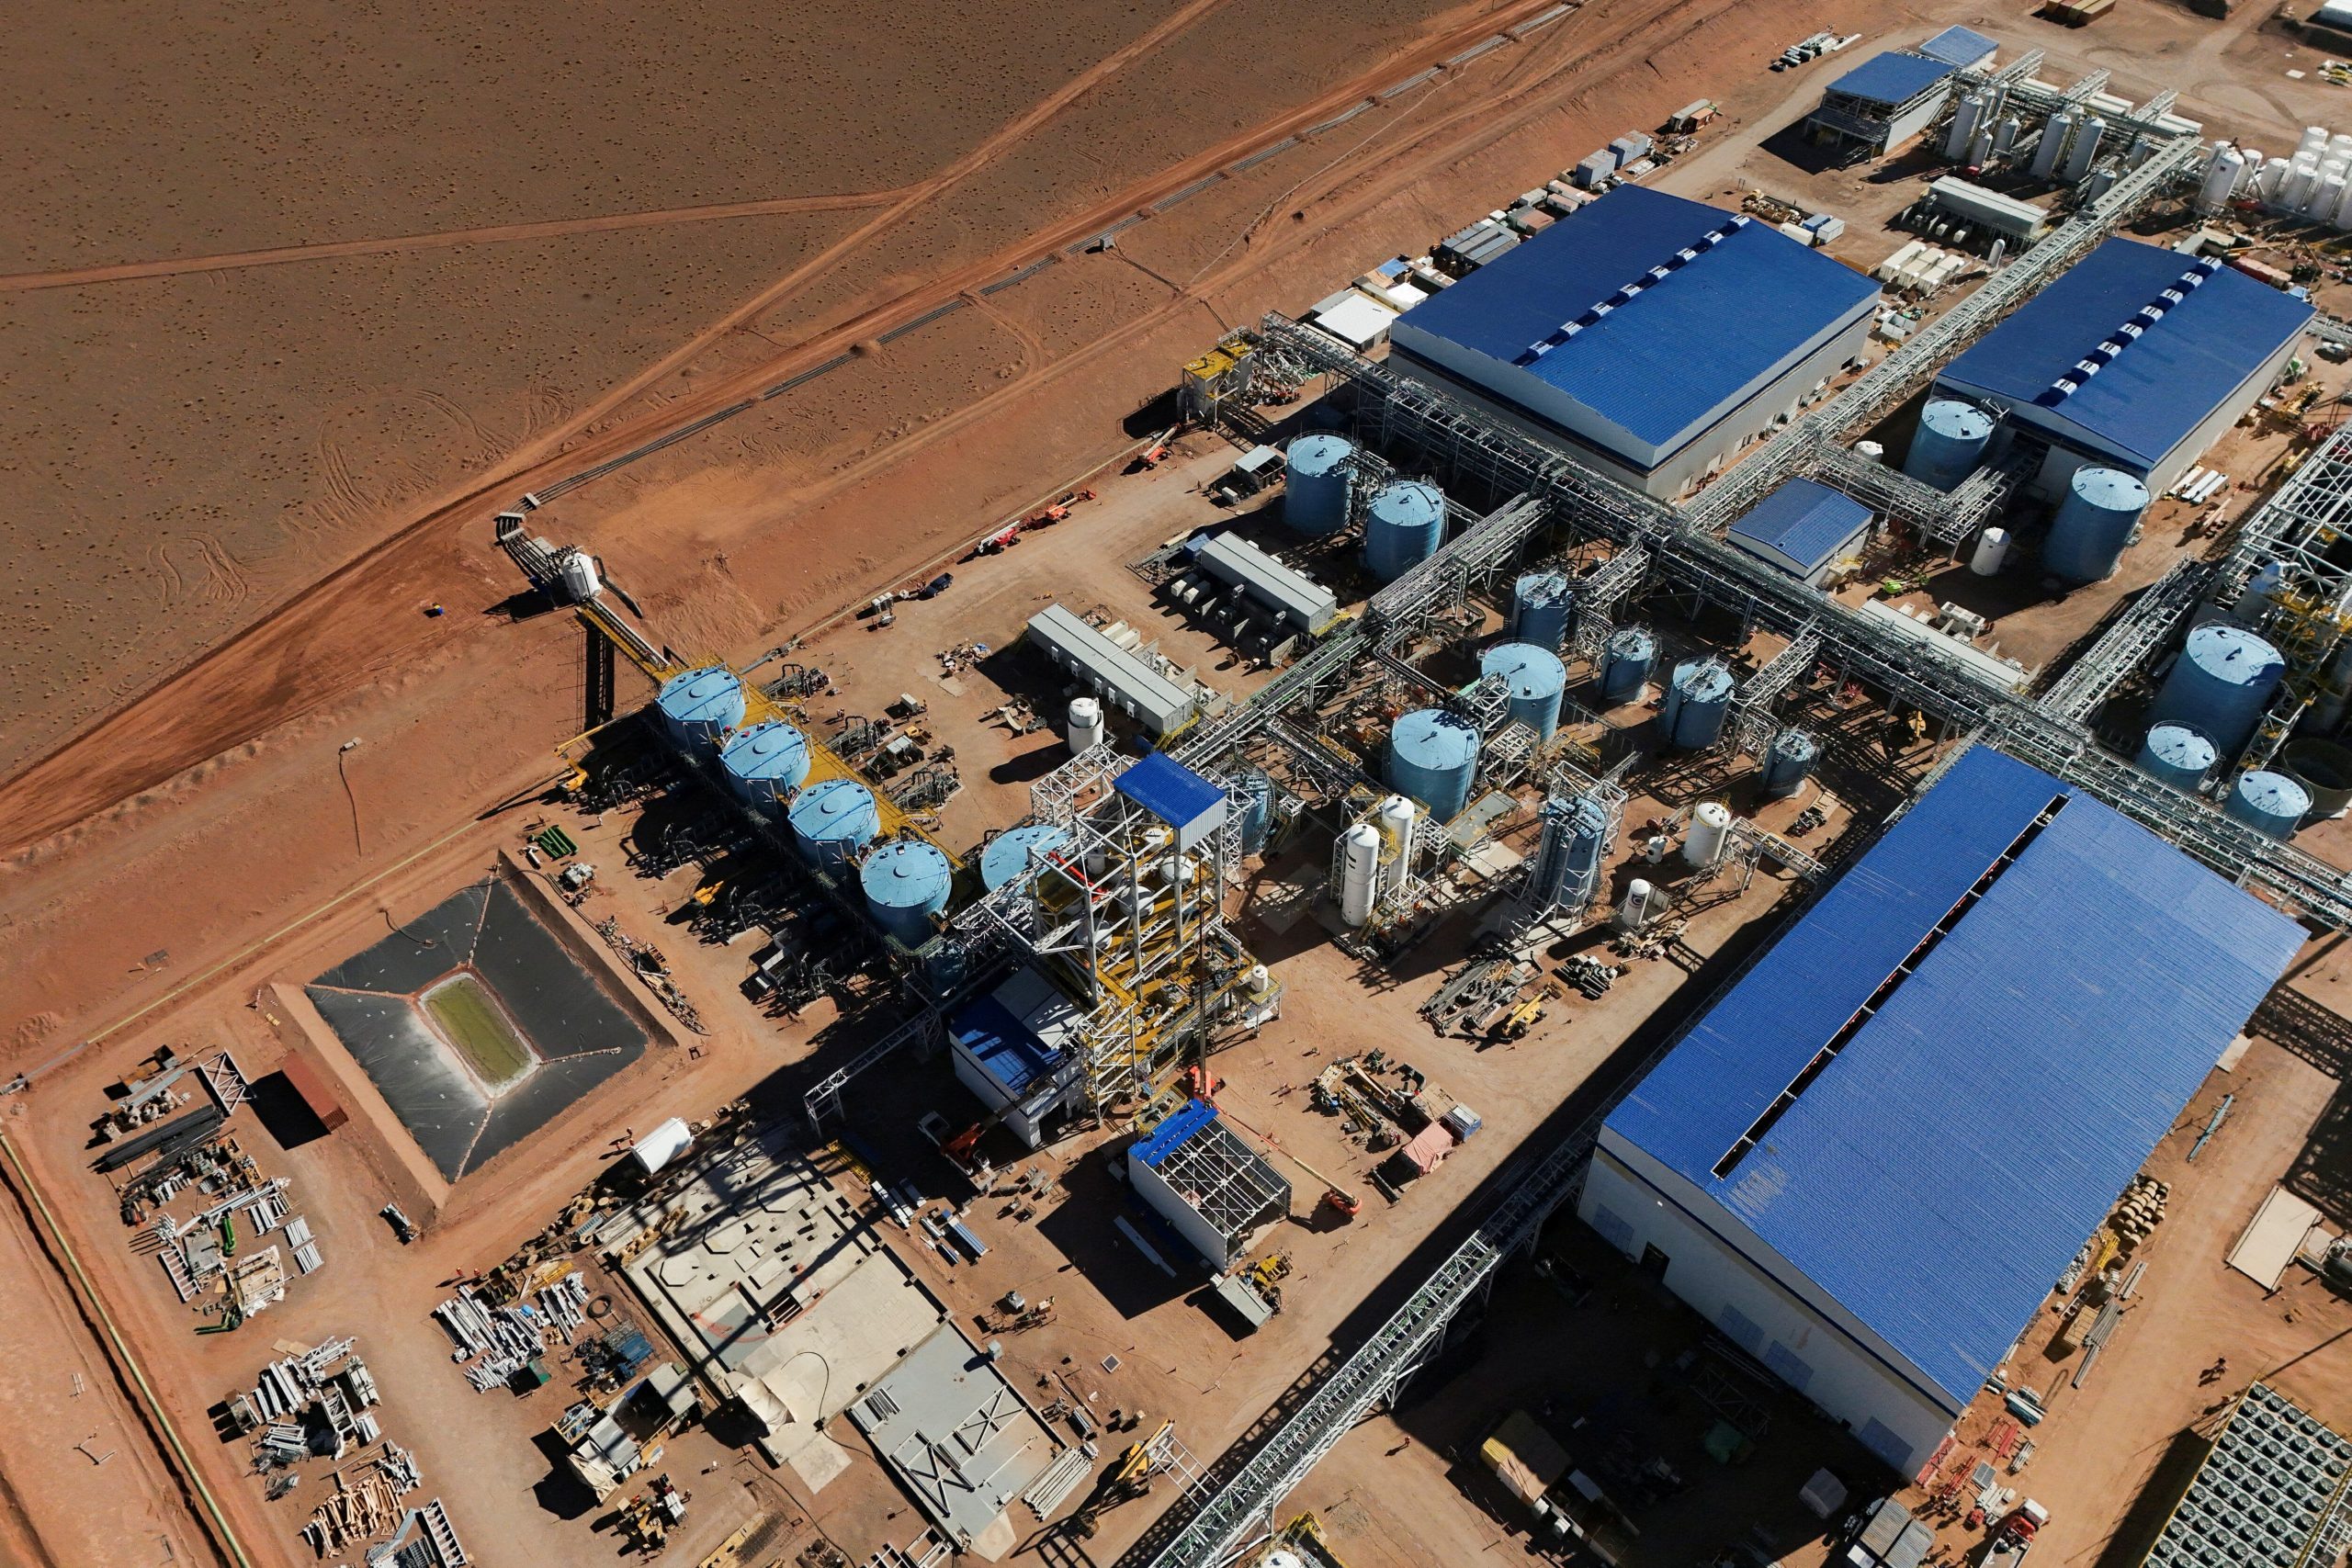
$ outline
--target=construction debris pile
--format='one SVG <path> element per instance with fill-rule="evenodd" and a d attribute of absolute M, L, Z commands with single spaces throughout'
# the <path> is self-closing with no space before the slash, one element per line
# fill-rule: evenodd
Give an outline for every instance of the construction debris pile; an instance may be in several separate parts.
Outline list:
<path fill-rule="evenodd" d="M 357 1469 L 356 1480 L 350 1470 L 340 1470 L 334 1474 L 334 1492 L 313 1510 L 311 1521 L 303 1528 L 302 1536 L 322 1558 L 384 1536 L 406 1520 L 399 1498 L 421 1485 L 421 1478 L 412 1454 L 389 1442 L 379 1455 Z"/>
<path fill-rule="evenodd" d="M 586 1322 L 587 1291 L 583 1277 L 575 1269 L 536 1292 L 533 1301 L 490 1307 L 468 1287 L 432 1313 L 457 1343 L 454 1359 L 462 1364 L 468 1381 L 478 1393 L 506 1386 L 537 1361 L 547 1348 L 550 1329 L 568 1346 Z M 545 1382 L 543 1367 L 537 1381 Z"/>
<path fill-rule="evenodd" d="M 288 1466 L 313 1453 L 339 1460 L 351 1449 L 375 1443 L 382 1434 L 369 1409 L 380 1402 L 376 1381 L 346 1337 L 264 1366 L 254 1388 L 233 1395 L 227 1404 L 237 1431 L 255 1435 L 256 1467 L 264 1471 Z"/>
<path fill-rule="evenodd" d="M 673 1016 L 694 1033 L 707 1034 L 709 1031 L 700 1019 L 698 1011 L 672 979 L 664 956 L 657 949 L 636 941 L 620 929 L 617 919 L 609 918 L 595 923 L 594 928 L 611 948 L 628 961 L 630 968 Z"/>

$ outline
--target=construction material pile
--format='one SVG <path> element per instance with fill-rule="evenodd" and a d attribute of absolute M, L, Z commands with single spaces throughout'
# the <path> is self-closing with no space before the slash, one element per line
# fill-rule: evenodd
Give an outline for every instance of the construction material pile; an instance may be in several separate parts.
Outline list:
<path fill-rule="evenodd" d="M 334 1476 L 335 1491 L 315 1509 L 300 1534 L 322 1558 L 390 1533 L 408 1517 L 398 1498 L 421 1485 L 421 1477 L 411 1453 L 389 1443 L 383 1452 L 361 1469 L 356 1478 L 343 1471 Z"/>
<path fill-rule="evenodd" d="M 453 1359 L 462 1364 L 468 1382 L 479 1393 L 504 1386 L 545 1352 L 550 1329 L 568 1345 L 586 1321 L 587 1291 L 582 1274 L 573 1270 L 536 1292 L 533 1300 L 503 1306 L 488 1306 L 468 1287 L 433 1311 L 456 1343 Z"/>
<path fill-rule="evenodd" d="M 231 1415 L 240 1431 L 256 1434 L 256 1463 L 263 1470 L 287 1466 L 313 1452 L 339 1459 L 350 1449 L 376 1442 L 381 1432 L 369 1410 L 380 1398 L 375 1380 L 346 1337 L 264 1366 L 254 1388 L 231 1397 Z"/>

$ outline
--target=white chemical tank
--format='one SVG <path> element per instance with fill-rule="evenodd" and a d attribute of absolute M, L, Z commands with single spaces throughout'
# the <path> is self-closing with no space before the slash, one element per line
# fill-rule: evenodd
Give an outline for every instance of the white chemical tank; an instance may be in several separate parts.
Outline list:
<path fill-rule="evenodd" d="M 571 604 L 586 604 L 597 598 L 601 592 L 602 582 L 594 559 L 585 552 L 576 547 L 565 549 L 559 560 L 559 572 L 564 593 Z"/>
<path fill-rule="evenodd" d="M 1653 892 L 1651 883 L 1636 878 L 1629 886 L 1617 917 L 1619 927 L 1629 931 L 1639 931 L 1648 919 Z"/>
<path fill-rule="evenodd" d="M 1732 813 L 1719 802 L 1705 802 L 1696 808 L 1683 845 L 1683 857 L 1688 864 L 1702 869 L 1711 868 L 1721 859 L 1732 822 Z"/>
<path fill-rule="evenodd" d="M 2109 127 L 2103 118 L 2095 116 L 2083 121 L 2076 130 L 2059 171 L 2060 183 L 2072 184 L 2077 182 L 2088 174 Z"/>
<path fill-rule="evenodd" d="M 1956 162 L 1962 159 L 1984 116 L 1984 105 L 1981 96 L 1972 95 L 1963 98 L 1957 104 L 1944 147 L 1944 157 Z"/>
<path fill-rule="evenodd" d="M 1068 711 L 1067 732 L 1069 748 L 1073 754 L 1080 753 L 1105 741 L 1107 732 L 1101 703 L 1094 697 L 1081 695 L 1071 700 Z"/>
<path fill-rule="evenodd" d="M 2245 160 L 2234 148 L 2224 145 L 2216 149 L 2209 162 L 2199 189 L 2197 205 L 2200 211 L 2209 213 L 2221 210 L 2230 198 L 2245 166 Z"/>
<path fill-rule="evenodd" d="M 1413 802 L 1403 795 L 1393 795 L 1382 801 L 1375 813 L 1374 824 L 1382 841 L 1382 886 L 1385 891 L 1401 886 L 1410 872 L 1412 840 L 1418 809 Z"/>
<path fill-rule="evenodd" d="M 1857 456 L 1873 463 L 1884 463 L 1885 450 L 1882 444 L 1873 440 L 1862 440 L 1855 443 L 1852 449 Z"/>
<path fill-rule="evenodd" d="M 1378 829 L 1364 822 L 1351 826 L 1342 836 L 1342 877 L 1340 912 L 1344 924 L 1358 928 L 1368 922 L 1375 903 L 1378 887 L 1381 840 Z"/>
<path fill-rule="evenodd" d="M 2030 172 L 2035 178 L 2045 179 L 2051 176 L 2078 121 L 2076 113 L 2070 108 L 2047 122 L 2042 131 L 2034 154 L 2030 163 Z"/>
<path fill-rule="evenodd" d="M 2011 542 L 2007 530 L 1996 526 L 1991 526 L 1982 530 L 1971 558 L 1970 570 L 1975 576 L 1989 577 L 1996 575 L 2003 569 L 2009 552 Z"/>

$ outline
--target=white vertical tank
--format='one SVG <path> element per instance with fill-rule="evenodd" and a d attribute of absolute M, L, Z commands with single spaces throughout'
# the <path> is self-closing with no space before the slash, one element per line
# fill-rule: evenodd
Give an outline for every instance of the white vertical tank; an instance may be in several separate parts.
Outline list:
<path fill-rule="evenodd" d="M 2003 117 L 1995 126 L 1993 139 L 1993 152 L 1996 157 L 2007 158 L 2012 152 L 2022 128 L 2021 123 L 2015 115 Z"/>
<path fill-rule="evenodd" d="M 2318 180 L 2319 167 L 2317 160 L 2300 156 L 2289 168 L 2273 204 L 2286 209 L 2300 212 L 2307 202 Z"/>
<path fill-rule="evenodd" d="M 2212 213 L 2224 208 L 2245 168 L 2245 161 L 2235 149 L 2225 144 L 2217 148 L 2210 159 L 2200 185 L 2197 206 L 2200 212 Z"/>
<path fill-rule="evenodd" d="M 2034 177 L 2045 179 L 2051 177 L 2078 121 L 2078 116 L 2071 108 L 2050 119 L 2044 126 L 2034 154 L 2029 164 L 2029 171 Z"/>
<path fill-rule="evenodd" d="M 2095 116 L 2082 122 L 2069 147 L 2059 172 L 2060 183 L 2073 184 L 2083 178 L 2089 171 L 2108 129 L 2107 121 Z"/>
<path fill-rule="evenodd" d="M 1344 924 L 1358 928 L 1369 920 L 1378 893 L 1381 837 L 1377 829 L 1365 822 L 1351 826 L 1342 836 L 1342 878 L 1340 911 Z"/>
<path fill-rule="evenodd" d="M 2010 537 L 2007 530 L 1996 526 L 1984 528 L 1979 536 L 1971 558 L 1970 569 L 1974 575 L 1988 577 L 1996 575 L 2003 569 L 2009 552 Z"/>
<path fill-rule="evenodd" d="M 1955 107 L 1954 114 L 1944 146 L 1944 155 L 1952 162 L 1961 160 L 1971 143 L 1984 113 L 1984 104 L 1981 97 L 1972 95 L 1962 98 Z"/>
<path fill-rule="evenodd" d="M 2288 160 L 2282 157 L 2273 157 L 2265 161 L 2255 177 L 2253 194 L 2259 202 L 2267 205 L 2277 200 L 2285 182 L 2290 166 Z"/>
<path fill-rule="evenodd" d="M 1970 141 L 1967 150 L 1967 163 L 1973 166 L 1981 167 L 1989 158 L 1993 144 L 1992 127 L 1980 124 Z"/>
<path fill-rule="evenodd" d="M 1629 931 L 1638 931 L 1645 926 L 1649 916 L 1653 892 L 1652 885 L 1645 880 L 1636 879 L 1630 884 L 1617 917 L 1619 927 Z"/>
<path fill-rule="evenodd" d="M 601 579 L 594 558 L 577 547 L 571 547 L 562 552 L 559 558 L 559 574 L 565 592 L 571 603 L 584 604 L 595 600 L 601 592 Z"/>
<path fill-rule="evenodd" d="M 2265 154 L 2258 149 L 2248 146 L 2241 152 L 2242 166 L 2231 193 L 2233 197 L 2252 195 L 2252 187 L 2266 162 Z"/>
<path fill-rule="evenodd" d="M 1072 699 L 1068 708 L 1067 729 L 1069 744 L 1073 754 L 1080 753 L 1103 742 L 1106 737 L 1106 727 L 1100 701 L 1092 696 L 1080 695 Z"/>
<path fill-rule="evenodd" d="M 1711 868 L 1721 859 L 1732 822 L 1731 812 L 1719 802 L 1704 802 L 1696 808 L 1683 845 L 1682 853 L 1687 863 L 1700 869 Z"/>
<path fill-rule="evenodd" d="M 1410 873 L 1413 830 L 1419 812 L 1413 801 L 1400 795 L 1392 795 L 1381 802 L 1375 813 L 1375 826 L 1381 839 L 1382 886 L 1385 891 L 1401 886 Z"/>
<path fill-rule="evenodd" d="M 2326 216 L 2326 220 L 2334 227 L 2340 229 L 2352 228 L 2352 179 L 2347 179 L 2345 190 L 2333 212 Z"/>

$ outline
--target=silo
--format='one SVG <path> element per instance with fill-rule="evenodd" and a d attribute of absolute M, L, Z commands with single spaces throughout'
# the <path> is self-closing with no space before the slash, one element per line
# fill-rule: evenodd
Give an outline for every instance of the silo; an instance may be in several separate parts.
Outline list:
<path fill-rule="evenodd" d="M 1310 434 L 1293 440 L 1286 454 L 1287 491 L 1283 517 L 1289 527 L 1309 536 L 1324 536 L 1342 531 L 1348 523 L 1351 469 L 1355 448 L 1346 438 L 1331 434 Z"/>
<path fill-rule="evenodd" d="M 1573 602 L 1570 581 L 1563 572 L 1544 571 L 1520 576 L 1514 585 L 1511 632 L 1514 640 L 1556 652 L 1565 642 Z"/>
<path fill-rule="evenodd" d="M 2195 793 L 2201 787 L 2219 757 L 2212 740 L 2191 726 L 2176 722 L 2151 726 L 2136 760 L 2137 765 L 2154 777 L 2185 792 Z"/>
<path fill-rule="evenodd" d="M 1033 855 L 1047 853 L 1069 841 L 1069 829 L 1052 823 L 1028 823 L 1003 831 L 989 840 L 979 855 L 979 871 L 984 890 L 992 891 L 1019 876 L 1029 864 Z"/>
<path fill-rule="evenodd" d="M 1718 658 L 1691 660 L 1676 667 L 1669 681 L 1661 717 L 1661 732 L 1667 744 L 1685 750 L 1696 750 L 1714 744 L 1720 737 L 1734 688 L 1734 679 L 1728 667 Z"/>
<path fill-rule="evenodd" d="M 2004 567 L 2010 549 L 2010 536 L 2006 529 L 1996 526 L 1987 526 L 1980 534 L 1971 559 L 1970 570 L 1973 574 L 1984 577 L 1996 576 Z"/>
<path fill-rule="evenodd" d="M 1369 919 L 1377 899 L 1380 837 L 1377 829 L 1365 822 L 1351 825 L 1342 835 L 1340 915 L 1344 923 L 1351 927 L 1363 925 Z"/>
<path fill-rule="evenodd" d="M 2312 797 L 2301 784 L 2283 773 L 2256 770 L 2242 776 L 2231 791 L 2225 806 L 2226 814 L 2281 841 L 2291 837 L 2312 807 Z"/>
<path fill-rule="evenodd" d="M 1527 643 L 1504 643 L 1487 649 L 1480 659 L 1481 674 L 1503 676 L 1509 686 L 1509 714 L 1512 719 L 1527 724 L 1542 739 L 1549 739 L 1556 728 L 1566 676 L 1565 666 L 1556 653 Z"/>
<path fill-rule="evenodd" d="M 1081 694 L 1071 699 L 1067 709 L 1066 731 L 1069 747 L 1074 756 L 1103 743 L 1107 738 L 1107 728 L 1101 701 L 1093 696 Z"/>
<path fill-rule="evenodd" d="M 2000 119 L 1995 127 L 1993 138 L 1993 152 L 1995 156 L 2006 159 L 2011 155 L 2023 125 L 2016 115 L 2008 115 Z"/>
<path fill-rule="evenodd" d="M 1449 821 L 1465 807 L 1479 748 L 1479 733 L 1466 719 L 1448 710 L 1432 708 L 1408 713 L 1396 721 L 1390 735 L 1385 773 L 1388 785 L 1419 802 L 1441 822 Z"/>
<path fill-rule="evenodd" d="M 1273 783 L 1264 770 L 1253 767 L 1242 770 L 1237 779 L 1243 803 L 1240 828 L 1240 845 L 1243 854 L 1260 853 L 1266 845 L 1272 823 Z"/>
<path fill-rule="evenodd" d="M 2070 184 L 2078 181 L 2088 173 L 2109 126 L 2104 119 L 2095 116 L 2083 121 L 2077 129 L 2058 171 L 2059 182 Z"/>
<path fill-rule="evenodd" d="M 1612 634 L 1605 645 L 1600 679 L 1601 694 L 1605 703 L 1613 705 L 1640 701 L 1656 658 L 1657 647 L 1654 636 L 1643 627 L 1623 627 Z"/>
<path fill-rule="evenodd" d="M 1908 476 L 1943 491 L 1950 491 L 1979 466 L 1993 431 L 1993 420 L 1982 410 L 1956 400 L 1940 399 L 1928 402 L 1905 456 L 1903 471 Z"/>
<path fill-rule="evenodd" d="M 1385 889 L 1401 886 L 1410 874 L 1415 828 L 1419 814 L 1415 804 L 1406 796 L 1392 794 L 1378 805 L 1372 821 L 1381 836 L 1383 872 L 1381 881 Z"/>
<path fill-rule="evenodd" d="M 807 777 L 810 763 L 808 746 L 803 733 L 786 722 L 772 718 L 739 730 L 728 738 L 720 751 L 720 766 L 728 786 L 738 798 L 775 816 Z"/>
<path fill-rule="evenodd" d="M 2029 167 L 2030 175 L 2037 179 L 2047 179 L 2052 175 L 2078 119 L 2075 110 L 2068 109 L 2054 117 L 2045 124 Z"/>
<path fill-rule="evenodd" d="M 875 798 L 869 790 L 851 779 L 827 779 L 803 790 L 788 811 L 788 820 L 796 843 L 806 860 L 837 873 L 843 870 L 849 858 L 874 838 L 879 828 Z"/>
<path fill-rule="evenodd" d="M 1424 481 L 1409 480 L 1389 484 L 1374 496 L 1367 513 L 1364 549 L 1364 561 L 1375 579 L 1390 582 L 1435 552 L 1442 539 L 1444 521 L 1444 498 L 1437 487 Z"/>
<path fill-rule="evenodd" d="M 2251 631 L 2228 624 L 2210 624 L 2193 629 L 2147 715 L 2150 724 L 2183 722 L 2209 735 L 2221 755 L 2233 755 L 2245 747 L 2281 682 L 2284 660 L 2269 643 Z"/>
<path fill-rule="evenodd" d="M 887 843 L 866 858 L 859 872 L 868 911 L 876 925 L 908 947 L 919 947 L 933 934 L 933 917 L 946 909 L 953 881 L 953 866 L 943 851 L 917 838 Z"/>
<path fill-rule="evenodd" d="M 1763 761 L 1760 781 L 1763 795 L 1769 799 L 1779 799 L 1792 795 L 1812 773 L 1819 756 L 1819 741 L 1807 731 L 1792 728 L 1781 731 L 1769 748 Z"/>
<path fill-rule="evenodd" d="M 747 710 L 741 679 L 725 666 L 709 666 L 682 672 L 664 682 L 655 702 L 664 728 L 673 743 L 684 750 L 714 750 L 725 733 L 740 725 Z"/>
<path fill-rule="evenodd" d="M 1704 802 L 1695 809 L 1682 849 L 1683 859 L 1692 867 L 1702 869 L 1712 867 L 1722 858 L 1732 823 L 1732 815 L 1726 807 L 1716 802 Z"/>
<path fill-rule="evenodd" d="M 1589 905 L 1597 892 L 1606 849 L 1607 814 L 1599 802 L 1586 795 L 1572 799 L 1552 798 L 1542 807 L 1543 833 L 1524 900 L 1539 913 L 1561 907 L 1574 912 Z"/>
<path fill-rule="evenodd" d="M 2075 586 L 2098 581 L 2112 574 L 2151 498 L 2145 485 L 2133 476 L 2113 468 L 2087 465 L 2075 470 L 2069 483 L 2068 491 L 2052 522 L 2043 550 L 2043 566 L 2064 583 Z"/>
<path fill-rule="evenodd" d="M 1971 95 L 1961 99 L 1956 106 L 1943 150 L 1947 160 L 1957 162 L 1964 157 L 1984 112 L 1984 103 L 1979 96 Z"/>

